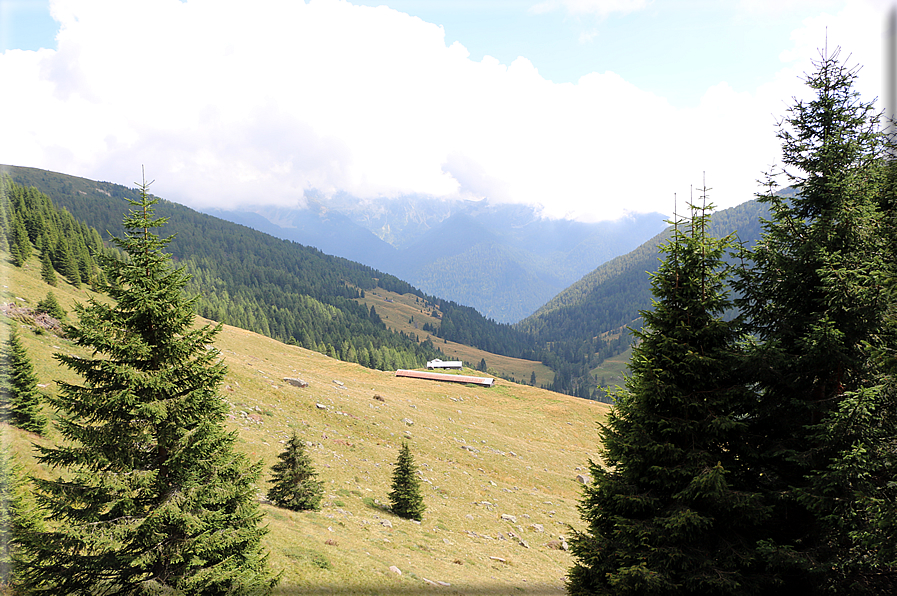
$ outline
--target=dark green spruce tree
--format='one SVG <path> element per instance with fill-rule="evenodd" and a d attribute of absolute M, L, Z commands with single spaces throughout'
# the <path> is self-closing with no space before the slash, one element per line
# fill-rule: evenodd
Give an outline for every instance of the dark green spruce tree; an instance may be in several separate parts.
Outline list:
<path fill-rule="evenodd" d="M 310 456 L 306 453 L 304 444 L 295 431 L 287 443 L 286 449 L 278 457 L 280 461 L 272 467 L 272 477 L 270 481 L 273 485 L 268 492 L 268 499 L 278 506 L 297 511 L 319 509 L 323 494 L 323 484 L 318 480 Z"/>
<path fill-rule="evenodd" d="M 876 355 L 894 350 L 893 333 L 888 332 L 887 313 L 892 306 L 885 282 L 894 277 L 895 255 L 889 243 L 888 201 L 882 200 L 885 145 L 874 104 L 862 101 L 854 86 L 859 68 L 847 68 L 839 59 L 839 50 L 821 53 L 805 83 L 815 92 L 812 100 L 795 102 L 779 126 L 785 177 L 795 193 L 789 198 L 780 197 L 770 176 L 768 193 L 759 198 L 772 208 L 760 242 L 743 256 L 746 264 L 734 284 L 742 297 L 738 302 L 756 341 L 746 362 L 759 400 L 750 422 L 761 466 L 760 487 L 773 507 L 761 546 L 768 567 L 778 572 L 782 594 L 897 594 L 893 523 L 895 511 L 894 455 L 897 432 L 893 396 L 888 394 L 887 374 Z"/>
<path fill-rule="evenodd" d="M 44 299 L 38 302 L 36 310 L 47 314 L 60 321 L 64 320 L 66 317 L 66 313 L 53 292 L 49 291 Z"/>
<path fill-rule="evenodd" d="M 642 311 L 643 329 L 632 331 L 639 341 L 633 349 L 626 386 L 615 394 L 615 404 L 600 430 L 602 463 L 590 462 L 593 482 L 585 487 L 579 508 L 587 529 L 575 533 L 570 545 L 576 562 L 568 574 L 567 590 L 573 595 L 679 595 L 762 594 L 773 579 L 755 572 L 755 527 L 766 518 L 767 508 L 752 487 L 756 481 L 749 444 L 746 416 L 753 400 L 739 372 L 741 329 L 740 320 L 725 320 L 723 315 L 731 306 L 726 287 L 728 269 L 722 258 L 731 241 L 704 236 L 709 219 L 708 210 L 692 208 L 692 218 L 676 225 L 672 239 L 661 248 L 664 258 L 657 273 L 652 274 L 653 310 Z"/>
<path fill-rule="evenodd" d="M 41 262 L 41 277 L 43 281 L 54 287 L 57 285 L 57 278 L 55 270 L 53 266 L 49 251 L 46 245 L 42 251 Z"/>
<path fill-rule="evenodd" d="M 21 340 L 16 331 L 12 330 L 9 336 L 7 348 L 7 363 L 9 399 L 8 404 L 10 420 L 12 424 L 26 431 L 41 434 L 46 430 L 47 420 L 42 411 L 42 405 L 43 397 L 38 388 L 38 384 L 33 365 Z"/>
<path fill-rule="evenodd" d="M 112 239 L 125 256 L 104 258 L 109 301 L 93 300 L 74 308 L 80 321 L 65 328 L 69 338 L 92 356 L 55 355 L 60 362 L 80 375 L 83 384 L 60 382 L 60 394 L 50 400 L 60 414 L 58 427 L 62 440 L 58 446 L 38 447 L 40 463 L 65 472 L 53 480 L 35 479 L 39 504 L 54 523 L 47 531 L 28 534 L 21 541 L 30 561 L 23 575 L 27 586 L 33 593 L 90 595 L 105 594 L 257 595 L 270 593 L 277 580 L 270 575 L 260 541 L 265 533 L 256 496 L 261 463 L 253 464 L 235 450 L 236 434 L 225 430 L 226 404 L 216 392 L 227 370 L 216 350 L 210 347 L 220 327 L 194 327 L 195 299 L 185 299 L 182 290 L 188 278 L 182 269 L 172 268 L 163 248 L 171 238 L 161 239 L 152 231 L 166 222 L 153 216 L 156 199 L 150 197 L 143 183 L 140 198 L 124 218 L 125 237 Z"/>
<path fill-rule="evenodd" d="M 401 517 L 421 521 L 426 508 L 420 490 L 420 480 L 417 476 L 417 468 L 407 443 L 403 442 L 396 465 L 393 471 L 392 484 L 392 490 L 388 495 L 392 512 Z"/>

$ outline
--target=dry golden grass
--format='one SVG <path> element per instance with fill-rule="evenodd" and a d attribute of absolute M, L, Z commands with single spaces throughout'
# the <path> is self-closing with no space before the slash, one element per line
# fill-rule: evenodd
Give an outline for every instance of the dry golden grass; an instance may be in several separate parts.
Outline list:
<path fill-rule="evenodd" d="M 572 563 L 570 554 L 557 548 L 560 536 L 569 536 L 569 526 L 582 527 L 576 508 L 581 490 L 576 478 L 597 455 L 597 422 L 605 416 L 607 406 L 504 381 L 486 388 L 408 379 L 342 362 L 226 325 L 216 343 L 230 370 L 220 392 L 232 407 L 227 425 L 239 432 L 239 448 L 270 469 L 293 430 L 313 446 L 309 450 L 325 487 L 324 507 L 318 512 L 293 512 L 262 504 L 270 532 L 265 539 L 272 568 L 283 573 L 279 593 L 286 595 L 339 594 L 563 594 L 563 577 Z M 421 524 L 397 518 L 383 507 L 390 489 L 391 469 L 403 440 L 408 442 L 424 480 L 422 487 L 427 508 Z M 78 350 L 63 338 L 22 328 L 22 336 L 46 391 L 55 391 L 54 379 L 72 379 L 72 373 L 57 366 L 51 353 Z M 22 271 L 2 262 L 4 302 L 16 294 L 34 304 L 51 289 L 39 279 L 35 258 Z M 4 426 L 3 437 L 35 473 L 44 474 L 30 458 L 32 436 Z M 61 283 L 53 290 L 65 308 L 88 294 Z M 301 390 L 284 382 L 284 377 L 299 377 L 310 384 Z M 267 491 L 267 471 L 259 487 L 260 497 Z M 514 516 L 515 521 L 502 520 L 502 514 Z M 389 570 L 392 565 L 401 570 L 401 576 Z"/>
<path fill-rule="evenodd" d="M 438 327 L 440 320 L 430 315 L 432 308 L 425 308 L 423 301 L 412 295 L 402 295 L 380 289 L 366 292 L 366 297 L 357 301 L 369 307 L 373 305 L 378 313 L 389 328 L 409 334 L 416 334 L 421 342 L 429 335 L 421 330 L 426 322 Z M 500 376 L 509 377 L 529 383 L 532 373 L 536 372 L 536 386 L 550 385 L 554 379 L 554 372 L 541 362 L 503 356 L 461 344 L 432 337 L 433 344 L 451 359 L 461 360 L 476 365 L 484 358 L 491 373 Z"/>

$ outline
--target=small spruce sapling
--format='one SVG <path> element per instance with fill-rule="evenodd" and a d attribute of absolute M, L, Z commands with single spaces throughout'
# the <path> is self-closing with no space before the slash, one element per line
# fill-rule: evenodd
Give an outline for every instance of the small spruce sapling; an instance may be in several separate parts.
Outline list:
<path fill-rule="evenodd" d="M 37 310 L 46 314 L 60 321 L 65 320 L 67 312 L 63 309 L 52 291 L 50 291 L 45 298 L 37 303 Z"/>
<path fill-rule="evenodd" d="M 318 481 L 310 456 L 306 453 L 304 444 L 295 432 L 288 442 L 285 450 L 277 456 L 281 460 L 272 467 L 273 476 L 270 481 L 273 485 L 268 492 L 268 498 L 278 506 L 296 511 L 305 510 L 319 510 L 323 492 L 322 482 Z"/>
<path fill-rule="evenodd" d="M 426 508 L 420 490 L 420 481 L 416 474 L 417 469 L 407 443 L 403 442 L 397 463 L 393 472 L 392 490 L 388 495 L 390 501 L 392 512 L 401 517 L 421 521 Z"/>

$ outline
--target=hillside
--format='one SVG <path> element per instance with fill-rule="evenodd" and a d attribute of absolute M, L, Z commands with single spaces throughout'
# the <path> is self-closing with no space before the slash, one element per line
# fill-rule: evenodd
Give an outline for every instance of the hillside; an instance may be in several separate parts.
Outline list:
<path fill-rule="evenodd" d="M 627 326 L 638 327 L 639 311 L 651 308 L 650 273 L 656 272 L 660 262 L 659 248 L 671 235 L 671 229 L 667 229 L 632 251 L 609 261 L 584 277 L 548 302 L 534 314 L 516 325 L 518 330 L 535 336 L 537 345 L 552 345 L 552 355 L 560 355 L 557 360 L 548 362 L 558 375 L 554 388 L 564 385 L 585 396 L 595 384 L 596 367 L 606 358 L 624 352 L 629 344 L 629 335 L 624 331 Z M 708 233 L 719 238 L 730 234 L 748 248 L 760 238 L 760 221 L 768 213 L 765 205 L 754 200 L 713 213 Z"/>
<path fill-rule="evenodd" d="M 310 453 L 327 490 L 321 512 L 296 513 L 262 505 L 270 532 L 265 540 L 273 568 L 284 571 L 281 595 L 458 593 L 465 594 L 563 594 L 563 576 L 571 563 L 570 554 L 558 548 L 570 525 L 580 527 L 576 506 L 579 493 L 576 477 L 596 455 L 597 423 L 606 413 L 605 405 L 502 381 L 488 389 L 395 378 L 394 372 L 372 370 L 226 325 L 215 344 L 230 369 L 220 394 L 232 406 L 228 426 L 239 433 L 241 449 L 270 468 L 293 429 L 311 445 Z M 54 289 L 40 279 L 40 263 L 34 256 L 21 268 L 11 267 L 6 253 L 0 254 L 1 302 L 32 306 L 52 290 L 66 309 L 92 295 L 87 287 L 79 289 L 62 280 Z M 402 441 L 408 441 L 424 479 L 426 511 L 421 525 L 394 517 L 382 507 L 389 489 L 392 466 Z M 67 339 L 34 327 L 27 319 L 12 321 L 3 315 L 0 321 L 17 325 L 45 392 L 56 392 L 55 380 L 76 380 L 68 369 L 60 369 L 52 357 L 53 352 L 79 353 Z M 23 432 L 0 423 L 3 438 L 35 474 L 48 475 L 31 460 L 31 441 L 48 441 Z M 310 384 L 302 390 L 283 382 L 284 377 L 300 377 Z M 389 570 L 390 565 L 401 569 L 401 577 Z"/>

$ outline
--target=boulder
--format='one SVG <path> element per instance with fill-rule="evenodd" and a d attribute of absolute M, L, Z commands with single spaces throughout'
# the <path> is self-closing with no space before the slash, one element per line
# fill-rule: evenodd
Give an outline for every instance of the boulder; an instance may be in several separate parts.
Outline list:
<path fill-rule="evenodd" d="M 283 381 L 293 386 L 301 388 L 306 388 L 309 386 L 308 382 L 298 378 L 291 378 L 287 377 L 282 379 Z"/>

